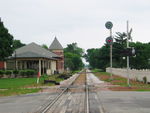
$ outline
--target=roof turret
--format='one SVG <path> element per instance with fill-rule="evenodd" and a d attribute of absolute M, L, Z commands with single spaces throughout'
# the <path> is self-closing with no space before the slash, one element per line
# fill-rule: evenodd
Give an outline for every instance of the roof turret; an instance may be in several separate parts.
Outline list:
<path fill-rule="evenodd" d="M 49 48 L 51 50 L 63 50 L 63 48 L 59 41 L 58 41 L 56 37 L 55 37 L 54 41 L 52 43 Z"/>

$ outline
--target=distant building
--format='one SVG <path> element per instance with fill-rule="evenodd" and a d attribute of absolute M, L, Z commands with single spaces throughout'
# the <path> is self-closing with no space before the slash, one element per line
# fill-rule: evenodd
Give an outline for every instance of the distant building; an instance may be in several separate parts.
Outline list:
<path fill-rule="evenodd" d="M 54 53 L 60 57 L 58 61 L 57 59 L 57 67 L 56 65 L 58 72 L 59 70 L 59 74 L 60 73 L 64 72 L 64 51 L 62 46 L 59 41 L 58 41 L 56 37 L 55 37 L 54 41 L 52 43 L 49 48 L 50 51 Z"/>
<path fill-rule="evenodd" d="M 5 62 L 4 61 L 0 61 L 0 69 L 5 69 Z"/>
<path fill-rule="evenodd" d="M 63 55 L 63 48 L 56 38 L 55 38 L 53 42 L 50 47 L 50 50 L 43 48 L 35 43 L 31 43 L 25 46 L 15 50 L 15 51 L 8 59 L 6 63 L 6 69 L 15 69 L 19 70 L 26 69 L 32 69 L 36 70 L 42 74 L 46 74 L 50 75 L 55 73 L 56 72 L 63 72 L 64 68 L 63 64 L 64 60 Z"/>

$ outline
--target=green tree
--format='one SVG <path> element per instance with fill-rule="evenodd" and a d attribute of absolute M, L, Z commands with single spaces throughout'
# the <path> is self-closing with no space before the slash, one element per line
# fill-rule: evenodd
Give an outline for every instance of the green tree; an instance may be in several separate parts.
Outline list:
<path fill-rule="evenodd" d="M 45 44 L 43 44 L 42 47 L 46 49 L 48 49 L 48 46 Z"/>
<path fill-rule="evenodd" d="M 134 47 L 135 47 L 136 52 L 136 56 L 132 57 L 130 57 L 130 66 L 131 68 L 140 69 L 150 69 L 150 61 L 149 63 L 150 55 L 150 43 L 143 43 L 139 42 L 133 43 L 133 42 L 129 44 Z"/>
<path fill-rule="evenodd" d="M 64 63 L 65 68 L 68 68 L 72 70 L 74 69 L 74 65 L 72 60 L 73 56 L 73 54 L 68 52 L 69 53 L 65 53 L 64 55 L 65 65 Z"/>
<path fill-rule="evenodd" d="M 83 56 L 84 50 L 83 49 L 78 47 L 77 44 L 78 43 L 71 43 L 73 44 L 68 44 L 66 48 L 65 47 L 64 52 L 68 52 L 76 54 L 80 56 Z"/>
<path fill-rule="evenodd" d="M 24 46 L 27 45 L 20 42 L 22 41 L 19 40 L 13 40 L 13 46 L 14 50 Z"/>
<path fill-rule="evenodd" d="M 76 54 L 68 52 L 69 53 L 65 53 L 65 68 L 68 68 L 74 71 L 74 70 L 78 70 L 82 68 L 83 68 L 83 64 L 80 56 Z"/>
<path fill-rule="evenodd" d="M 118 43 L 122 45 L 124 47 L 126 47 L 127 37 L 127 33 L 123 32 L 124 33 L 118 32 L 116 32 L 115 38 L 114 38 L 116 43 Z M 128 40 L 131 40 L 132 42 L 132 35 L 131 37 L 132 29 L 133 28 L 131 28 L 128 34 Z"/>
<path fill-rule="evenodd" d="M 117 36 L 116 34 L 115 39 L 116 43 L 120 44 L 124 47 L 125 47 L 127 39 L 127 34 L 125 32 L 121 33 L 120 32 L 116 32 Z"/>
<path fill-rule="evenodd" d="M 130 42 L 130 47 L 134 47 L 136 51 L 136 56 L 130 56 L 130 68 L 139 69 L 150 69 L 150 43 L 143 43 L 139 42 L 133 43 L 135 42 Z M 107 45 L 105 45 L 99 49 L 88 49 L 87 51 L 86 58 L 90 65 L 91 66 L 94 68 L 97 68 L 104 69 L 110 65 L 110 55 L 109 57 L 110 47 Z M 124 56 L 125 58 L 127 57 L 123 54 L 122 53 L 124 48 L 121 44 L 114 42 L 113 47 L 113 63 L 113 67 L 120 68 L 126 68 L 127 64 L 126 59 L 123 59 Z"/>
<path fill-rule="evenodd" d="M 125 51 L 127 47 L 127 33 L 123 32 L 124 33 L 116 32 L 116 35 L 114 39 L 115 39 L 115 42 L 113 44 L 113 67 L 117 67 L 118 68 L 119 67 L 124 68 L 122 67 L 126 67 L 126 63 L 124 59 L 123 61 L 123 57 L 126 57 L 125 54 L 124 50 Z M 129 42 L 131 40 L 132 42 L 132 35 L 131 37 L 132 29 L 133 28 L 131 28 L 128 34 L 129 37 L 128 38 Z"/>
<path fill-rule="evenodd" d="M 3 23 L 3 22 L 0 21 L 0 60 L 3 61 L 7 58 L 6 57 L 10 56 L 13 52 L 13 36 L 8 32 L 7 27 L 6 29 Z"/>
<path fill-rule="evenodd" d="M 83 54 L 83 49 L 78 47 L 77 44 L 78 43 L 71 43 L 73 44 L 68 44 L 66 48 L 64 50 L 65 66 L 65 68 L 68 68 L 74 71 L 74 70 L 78 70 L 82 68 L 83 68 L 84 64 L 83 66 L 82 58 Z"/>
<path fill-rule="evenodd" d="M 95 48 L 91 49 L 88 49 L 87 52 L 86 57 L 86 61 L 89 62 L 90 66 L 93 68 L 99 68 L 105 70 L 105 68 L 109 66 L 109 46 L 105 45 L 99 49 L 93 49 Z"/>

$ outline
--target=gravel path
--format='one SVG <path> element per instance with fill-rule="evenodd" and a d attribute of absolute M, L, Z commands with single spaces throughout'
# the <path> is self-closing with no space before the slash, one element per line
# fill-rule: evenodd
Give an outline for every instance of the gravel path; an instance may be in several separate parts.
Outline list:
<path fill-rule="evenodd" d="M 107 83 L 103 81 L 102 81 L 92 73 L 91 74 L 89 70 L 87 70 L 87 84 L 90 86 L 94 86 L 95 87 L 94 90 L 97 91 L 108 91 L 109 90 L 108 87 L 112 85 L 108 83 Z"/>

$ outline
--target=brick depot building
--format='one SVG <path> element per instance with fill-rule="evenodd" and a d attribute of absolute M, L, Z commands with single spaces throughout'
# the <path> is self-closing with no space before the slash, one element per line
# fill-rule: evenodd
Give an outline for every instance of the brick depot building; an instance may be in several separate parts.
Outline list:
<path fill-rule="evenodd" d="M 64 51 L 62 46 L 59 42 L 55 36 L 55 38 L 54 40 L 48 49 L 43 48 L 35 43 L 31 43 L 18 49 L 16 49 L 14 53 L 9 57 L 7 61 L 1 64 L 6 69 L 15 69 L 19 70 L 28 69 L 32 69 L 36 70 L 42 74 L 46 74 L 50 75 L 56 73 L 54 72 L 58 72 L 60 73 L 64 72 Z"/>

